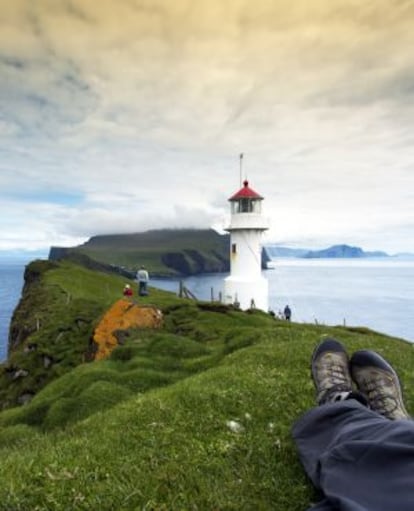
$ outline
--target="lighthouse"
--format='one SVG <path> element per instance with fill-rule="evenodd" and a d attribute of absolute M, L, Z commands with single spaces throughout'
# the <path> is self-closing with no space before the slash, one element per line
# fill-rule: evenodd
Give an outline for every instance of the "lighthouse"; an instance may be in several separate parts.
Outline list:
<path fill-rule="evenodd" d="M 245 180 L 241 189 L 229 198 L 231 209 L 230 225 L 226 229 L 230 234 L 230 274 L 224 281 L 224 303 L 238 305 L 243 310 L 255 308 L 268 312 L 268 280 L 262 276 L 261 237 L 268 228 L 268 223 L 262 214 L 262 205 L 263 197 L 249 187 L 249 182 Z"/>

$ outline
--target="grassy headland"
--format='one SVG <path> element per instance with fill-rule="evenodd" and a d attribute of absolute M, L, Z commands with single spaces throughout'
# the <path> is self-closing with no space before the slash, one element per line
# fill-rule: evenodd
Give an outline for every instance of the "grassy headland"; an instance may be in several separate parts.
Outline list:
<path fill-rule="evenodd" d="M 188 275 L 203 273 L 229 271 L 229 235 L 220 235 L 212 229 L 161 229 L 132 234 L 105 235 L 95 236 L 82 245 L 66 249 L 52 247 L 50 254 L 50 259 L 56 259 L 68 257 L 78 254 L 84 255 L 95 261 L 109 265 L 135 271 L 142 265 L 146 266 L 152 274 L 167 276 Z"/>
<path fill-rule="evenodd" d="M 314 403 L 314 391 L 309 375 L 309 360 L 314 346 L 325 335 L 340 339 L 350 351 L 363 348 L 374 348 L 394 364 L 400 374 L 409 411 L 414 411 L 414 351 L 411 344 L 361 328 L 328 327 L 283 322 L 259 311 L 242 312 L 217 304 L 191 302 L 154 289 L 140 303 L 157 305 L 164 313 L 164 327 L 160 330 L 133 330 L 106 361 L 86 362 L 91 333 L 100 316 L 120 296 L 125 280 L 119 277 L 89 270 L 69 262 L 55 263 L 38 261 L 29 266 L 24 297 L 13 319 L 12 353 L 2 370 L 0 388 L 4 399 L 12 400 L 30 391 L 36 394 L 27 404 L 0 412 L 1 467 L 0 510 L 228 510 L 265 510 L 302 511 L 318 498 L 303 472 L 290 436 L 293 421 Z M 27 372 L 26 376 L 13 377 L 20 368 Z M 12 396 L 7 394 L 14 385 L 19 386 Z"/>

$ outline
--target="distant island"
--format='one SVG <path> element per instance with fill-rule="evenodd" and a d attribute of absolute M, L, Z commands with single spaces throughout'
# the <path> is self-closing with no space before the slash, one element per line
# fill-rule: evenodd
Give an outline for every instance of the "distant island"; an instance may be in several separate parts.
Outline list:
<path fill-rule="evenodd" d="M 320 250 L 312 250 L 300 248 L 295 248 L 283 247 L 275 245 L 266 245 L 265 248 L 270 258 L 287 257 L 311 259 L 330 258 L 374 258 L 393 257 L 383 251 L 365 251 L 359 247 L 350 246 L 345 244 L 339 244 Z"/>

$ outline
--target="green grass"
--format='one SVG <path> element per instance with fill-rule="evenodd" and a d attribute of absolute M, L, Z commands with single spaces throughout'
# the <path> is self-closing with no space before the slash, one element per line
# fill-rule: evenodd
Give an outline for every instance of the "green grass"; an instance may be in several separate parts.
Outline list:
<path fill-rule="evenodd" d="M 0 407 L 8 407 L 18 404 L 24 395 L 36 393 L 47 384 L 83 362 L 91 358 L 91 339 L 94 329 L 104 312 L 118 299 L 122 297 L 122 290 L 127 280 L 117 275 L 93 271 L 67 261 L 58 264 L 45 261 L 36 261 L 30 264 L 27 271 L 30 284 L 26 286 L 23 296 L 12 318 L 11 330 L 14 341 L 7 362 L 0 367 Z M 139 297 L 139 303 L 143 305 L 156 305 L 160 307 L 166 307 L 177 302 L 177 298 L 173 294 L 151 288 L 149 297 Z M 19 371 L 24 371 L 27 376 L 15 378 Z M 136 283 L 129 281 L 135 289 Z"/>
<path fill-rule="evenodd" d="M 228 236 L 221 236 L 211 229 L 166 229 L 162 230 L 154 230 L 132 234 L 104 235 L 92 237 L 89 241 L 82 245 L 69 250 L 83 254 L 97 261 L 127 268 L 136 272 L 140 265 L 145 265 L 152 274 L 172 275 L 189 274 L 212 271 L 223 271 L 229 265 L 229 241 Z M 174 262 L 170 259 L 167 265 L 167 258 L 172 255 L 176 255 Z M 202 268 L 199 267 L 201 259 Z"/>
<path fill-rule="evenodd" d="M 318 498 L 303 471 L 290 435 L 292 424 L 305 411 L 314 405 L 314 390 L 309 374 L 309 360 L 315 344 L 328 334 L 342 341 L 350 352 L 364 348 L 375 349 L 390 361 L 400 373 L 408 410 L 414 412 L 414 349 L 411 344 L 361 328 L 329 327 L 283 322 L 261 312 L 247 313 L 208 303 L 196 304 L 154 291 L 147 300 L 159 299 L 166 319 L 162 330 L 131 330 L 124 345 L 118 347 L 108 360 L 77 365 L 45 386 L 27 405 L 0 412 L 0 436 L 1 462 L 0 510 L 104 510 L 265 510 L 302 511 Z M 73 277 L 83 275 L 83 269 L 61 265 L 44 275 L 49 285 L 57 286 L 75 299 L 92 300 L 101 286 L 108 287 L 108 297 L 118 293 L 118 284 L 99 275 L 84 274 L 82 284 Z M 230 420 L 239 425 L 239 431 L 232 431 Z"/>

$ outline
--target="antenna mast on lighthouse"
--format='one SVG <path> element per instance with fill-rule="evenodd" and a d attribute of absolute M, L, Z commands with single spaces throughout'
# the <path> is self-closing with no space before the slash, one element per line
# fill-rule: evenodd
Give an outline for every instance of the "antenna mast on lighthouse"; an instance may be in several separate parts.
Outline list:
<path fill-rule="evenodd" d="M 242 175 L 242 167 L 243 157 L 243 153 L 240 153 L 240 187 L 242 187 L 242 180 L 243 182 Z"/>

